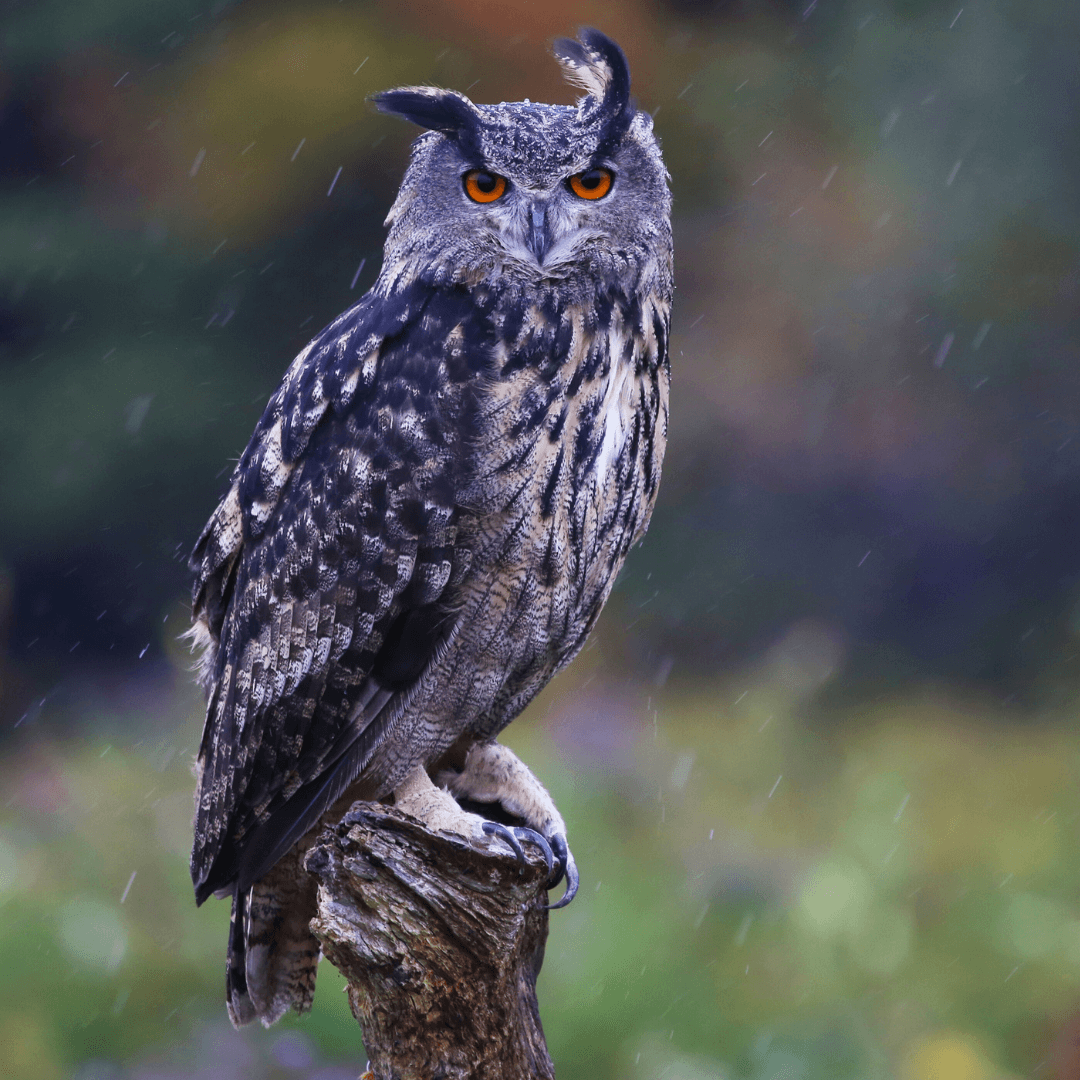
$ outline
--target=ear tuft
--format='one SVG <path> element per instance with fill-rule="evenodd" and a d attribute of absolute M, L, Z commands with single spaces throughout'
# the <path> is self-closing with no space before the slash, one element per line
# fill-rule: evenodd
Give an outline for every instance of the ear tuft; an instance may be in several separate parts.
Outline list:
<path fill-rule="evenodd" d="M 612 77 L 612 68 L 603 55 L 594 50 L 590 50 L 582 40 L 561 38 L 554 41 L 553 52 L 563 71 L 564 78 L 572 85 L 579 87 L 598 102 L 603 100 Z M 584 30 L 581 37 L 590 31 Z"/>
<path fill-rule="evenodd" d="M 603 129 L 602 143 L 610 146 L 623 135 L 633 119 L 635 110 L 630 97 L 630 73 L 625 54 L 613 40 L 594 28 L 581 28 L 577 40 L 562 38 L 554 43 L 553 50 L 567 81 L 585 91 L 587 96 L 577 103 L 582 120 L 587 123 L 599 123 Z"/>
<path fill-rule="evenodd" d="M 471 146 L 476 143 L 476 131 L 481 118 L 476 107 L 467 97 L 455 91 L 432 87 L 404 87 L 373 94 L 370 99 L 381 112 L 402 117 L 421 127 L 441 132 L 463 144 Z"/>

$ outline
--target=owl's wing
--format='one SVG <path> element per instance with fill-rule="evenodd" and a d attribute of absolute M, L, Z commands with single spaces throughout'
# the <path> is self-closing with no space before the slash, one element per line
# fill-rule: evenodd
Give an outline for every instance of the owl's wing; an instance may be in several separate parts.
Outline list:
<path fill-rule="evenodd" d="M 492 352 L 475 328 L 484 322 L 466 292 L 415 285 L 389 297 L 367 296 L 302 351 L 268 405 L 229 488 L 195 547 L 194 636 L 207 644 L 203 674 L 209 701 L 198 761 L 199 779 L 191 870 L 198 900 L 237 883 L 245 887 L 266 872 L 358 775 L 416 682 L 454 632 L 453 591 L 469 559 L 457 542 L 459 474 L 468 439 L 469 400 Z"/>

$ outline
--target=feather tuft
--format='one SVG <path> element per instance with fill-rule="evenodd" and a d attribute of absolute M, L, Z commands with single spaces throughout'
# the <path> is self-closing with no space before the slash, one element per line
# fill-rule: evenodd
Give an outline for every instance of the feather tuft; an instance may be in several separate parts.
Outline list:
<path fill-rule="evenodd" d="M 200 613 L 194 619 L 191 627 L 179 635 L 179 639 L 189 645 L 192 653 L 196 654 L 193 668 L 199 685 L 206 691 L 210 686 L 217 657 L 217 642 L 210 629 L 204 613 Z"/>
<path fill-rule="evenodd" d="M 461 146 L 474 147 L 477 142 L 477 132 L 481 115 L 471 100 L 459 92 L 433 87 L 399 87 L 375 94 L 369 99 L 381 112 L 401 117 L 429 130 L 438 131 L 458 141 Z"/>
<path fill-rule="evenodd" d="M 603 57 L 589 50 L 580 41 L 562 38 L 554 43 L 554 52 L 557 60 L 562 68 L 564 77 L 567 82 L 583 90 L 598 101 L 602 101 L 612 78 L 612 68 Z"/>
<path fill-rule="evenodd" d="M 581 29 L 576 40 L 561 38 L 554 43 L 553 51 L 567 81 L 585 91 L 586 96 L 577 103 L 581 121 L 588 124 L 599 123 L 602 129 L 600 152 L 610 149 L 625 133 L 633 119 L 635 109 L 630 96 L 630 71 L 625 55 L 617 43 L 598 30 L 586 27 Z"/>

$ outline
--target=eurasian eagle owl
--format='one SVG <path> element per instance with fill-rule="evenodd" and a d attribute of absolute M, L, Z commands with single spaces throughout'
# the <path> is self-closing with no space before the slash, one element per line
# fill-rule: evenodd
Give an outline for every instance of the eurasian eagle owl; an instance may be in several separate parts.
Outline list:
<path fill-rule="evenodd" d="M 232 1022 L 275 1021 L 288 1007 L 305 1010 L 311 1001 L 319 947 L 308 930 L 316 891 L 301 861 L 319 819 L 358 800 L 390 798 L 435 828 L 539 844 L 567 877 L 566 903 L 578 886 L 562 818 L 542 784 L 495 737 L 584 645 L 632 545 L 645 533 L 657 492 L 668 421 L 668 327 L 673 285 L 668 178 L 649 116 L 632 105 L 628 65 L 618 45 L 594 29 L 554 46 L 567 78 L 586 92 L 574 107 L 525 102 L 477 105 L 458 92 L 425 87 L 390 90 L 373 98 L 378 107 L 424 127 L 389 215 L 384 261 L 374 288 L 306 345 L 273 395 L 194 553 L 194 638 L 209 704 L 199 753 L 192 875 L 199 904 L 212 894 L 233 896 L 226 997 Z M 452 796 L 500 806 L 523 826 L 509 829 L 463 810 Z"/>

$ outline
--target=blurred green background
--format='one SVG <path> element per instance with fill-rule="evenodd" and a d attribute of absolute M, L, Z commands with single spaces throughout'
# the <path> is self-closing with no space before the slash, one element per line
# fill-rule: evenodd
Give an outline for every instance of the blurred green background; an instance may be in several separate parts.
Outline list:
<path fill-rule="evenodd" d="M 1080 123 L 1080 9 L 1069 1 L 775 0 L 334 2 L 330 0 L 2 0 L 0 33 L 0 1074 L 29 1080 L 355 1076 L 365 1061 L 336 971 L 323 964 L 312 1015 L 235 1035 L 222 1007 L 227 904 L 194 907 L 186 868 L 200 703 L 178 635 L 187 621 L 185 557 L 291 356 L 375 280 L 388 208 L 414 131 L 369 109 L 365 95 L 399 83 L 440 83 L 484 100 L 573 100 L 546 51 L 552 38 L 590 22 L 618 38 L 630 57 L 639 104 L 654 114 L 673 179 L 677 265 L 671 440 L 659 507 L 586 652 L 506 733 L 563 807 L 584 881 L 580 898 L 554 917 L 539 998 L 559 1077 L 603 1080 L 1080 1077 L 1080 437 Z"/>

